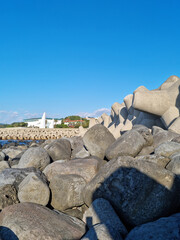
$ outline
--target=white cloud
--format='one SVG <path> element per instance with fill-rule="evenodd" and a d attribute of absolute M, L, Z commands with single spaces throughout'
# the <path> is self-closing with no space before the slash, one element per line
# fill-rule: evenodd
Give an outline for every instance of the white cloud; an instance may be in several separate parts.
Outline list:
<path fill-rule="evenodd" d="M 11 111 L 1 110 L 0 113 L 0 123 L 5 123 L 20 122 L 24 120 L 22 119 L 36 117 L 40 115 L 36 113 L 32 114 L 26 111 L 27 112 L 20 112 L 20 113 L 16 111 Z"/>
<path fill-rule="evenodd" d="M 111 110 L 107 108 L 100 108 L 102 109 L 95 110 L 95 111 L 91 113 L 87 112 L 81 112 L 76 115 L 78 115 L 82 117 L 98 117 L 102 115 L 103 113 L 110 114 Z"/>

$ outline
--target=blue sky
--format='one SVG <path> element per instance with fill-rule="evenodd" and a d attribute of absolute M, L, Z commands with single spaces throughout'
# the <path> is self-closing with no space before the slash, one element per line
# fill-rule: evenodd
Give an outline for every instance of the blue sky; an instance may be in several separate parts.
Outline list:
<path fill-rule="evenodd" d="M 33 0 L 29 1 L 19 0 L 9 0 L 1 1 L 0 10 L 0 108 L 0 122 L 7 122 L 20 121 L 24 118 L 41 116 L 45 110 L 49 117 L 63 117 L 70 115 L 88 113 L 93 116 L 109 109 L 114 102 L 122 102 L 124 97 L 134 91 L 138 86 L 143 85 L 150 89 L 156 88 L 172 75 L 180 75 L 180 0 L 153 0 L 149 1 L 139 0 L 62 0 Z"/>

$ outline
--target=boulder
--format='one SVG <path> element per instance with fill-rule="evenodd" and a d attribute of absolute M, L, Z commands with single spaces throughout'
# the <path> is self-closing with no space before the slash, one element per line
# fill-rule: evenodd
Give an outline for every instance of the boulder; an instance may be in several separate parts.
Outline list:
<path fill-rule="evenodd" d="M 3 209 L 3 210 L 0 214 L 0 225 L 4 227 L 1 228 L 0 235 L 4 240 L 8 240 L 12 239 L 12 233 L 20 240 L 25 240 L 29 239 L 34 240 L 53 240 L 76 239 L 80 239 L 85 232 L 85 224 L 78 219 L 74 218 L 62 213 L 57 213 L 43 206 L 33 203 L 20 203 L 8 207 Z"/>
<path fill-rule="evenodd" d="M 99 172 L 86 186 L 83 193 L 85 203 L 89 206 L 92 202 L 94 200 L 98 198 L 104 198 L 108 200 L 119 215 L 121 220 L 131 227 L 139 225 L 159 218 L 163 216 L 168 216 L 178 209 L 180 205 L 179 195 L 180 189 L 179 179 L 171 172 L 151 162 L 142 161 L 136 160 L 128 156 L 124 156 L 109 162 L 103 166 Z"/>
<path fill-rule="evenodd" d="M 46 150 L 41 147 L 31 147 L 33 148 L 29 148 L 22 156 L 18 164 L 18 168 L 23 168 L 34 167 L 41 170 L 42 171 L 49 163 L 50 165 L 50 158 Z"/>
<path fill-rule="evenodd" d="M 18 197 L 20 202 L 31 202 L 39 204 L 46 206 L 48 204 L 50 196 L 50 191 L 46 181 L 45 182 L 45 177 L 41 177 L 43 176 L 33 172 L 24 178 L 24 179 L 19 185 L 18 193 Z"/>
<path fill-rule="evenodd" d="M 90 228 L 90 230 L 85 234 L 81 240 L 113 240 L 123 240 L 119 232 L 114 229 L 114 224 L 113 226 L 108 224 L 98 224 Z"/>
<path fill-rule="evenodd" d="M 165 130 L 159 127 L 154 126 L 152 129 L 153 136 L 154 142 L 154 146 L 155 148 L 159 146 L 160 144 L 165 142 L 170 141 L 175 138 L 180 136 L 178 135 L 180 134 L 174 133 L 170 131 Z"/>
<path fill-rule="evenodd" d="M 138 239 L 145 240 L 149 239 L 154 240 L 160 240 L 164 239 L 168 240 L 177 239 L 177 240 L 180 239 L 180 230 L 179 232 L 180 226 L 180 212 L 169 217 L 163 218 L 161 218 L 156 221 L 147 223 L 140 226 L 138 226 L 131 230 L 131 231 L 128 235 L 125 240 L 140 240 Z"/>
<path fill-rule="evenodd" d="M 52 143 L 47 146 L 46 145 L 46 149 L 49 155 L 53 161 L 62 160 L 70 160 L 71 156 L 71 145 L 69 141 L 70 140 L 64 139 L 59 139 L 52 142 Z"/>
<path fill-rule="evenodd" d="M 10 168 L 10 167 L 7 161 L 0 161 L 0 171 L 1 173 L 4 169 L 9 168 Z"/>
<path fill-rule="evenodd" d="M 16 147 L 11 147 L 9 148 L 3 149 L 3 153 L 9 158 L 12 159 L 17 157 L 15 156 L 17 156 L 23 152 L 23 150 Z"/>
<path fill-rule="evenodd" d="M 106 156 L 108 160 L 111 160 L 120 156 L 126 155 L 135 157 L 142 149 L 146 144 L 146 142 L 142 136 L 141 134 L 134 130 L 132 130 L 125 133 L 107 148 L 106 152 Z"/>
<path fill-rule="evenodd" d="M 69 139 L 69 142 L 70 140 L 72 150 L 71 159 L 78 158 L 83 158 L 88 157 L 90 156 L 89 152 L 85 149 L 84 144 L 82 137 L 78 137 L 76 136 Z"/>
<path fill-rule="evenodd" d="M 87 211 L 86 210 L 83 216 L 83 220 L 87 225 L 89 229 L 93 226 L 100 223 L 103 224 L 113 226 L 114 230 L 118 232 L 123 236 L 126 236 L 127 234 L 128 233 L 126 228 L 120 220 L 109 202 L 109 201 L 106 200 L 102 198 L 97 198 L 99 199 L 94 200 Z"/>
<path fill-rule="evenodd" d="M 4 161 L 6 157 L 5 153 L 1 151 L 0 154 L 0 161 Z"/>
<path fill-rule="evenodd" d="M 62 175 L 71 174 L 75 174 L 81 176 L 88 182 L 96 175 L 100 168 L 103 164 L 103 161 L 98 159 L 99 158 L 86 158 L 84 159 L 78 159 L 64 162 L 58 161 L 54 162 L 46 167 L 43 171 L 49 181 L 56 175 L 60 174 Z"/>
<path fill-rule="evenodd" d="M 176 153 L 171 156 L 170 155 L 171 162 L 170 160 L 166 167 L 167 170 L 168 168 L 168 170 L 173 172 L 175 174 L 180 175 L 180 152 L 178 152 Z"/>
<path fill-rule="evenodd" d="M 7 184 L 14 184 L 14 186 L 18 189 L 19 184 L 21 183 L 26 176 L 33 172 L 38 173 L 40 175 L 42 175 L 42 173 L 38 170 L 32 167 L 31 168 L 19 169 L 15 168 L 11 168 L 3 170 L 0 174 L 0 186 L 3 186 Z"/>
<path fill-rule="evenodd" d="M 139 154 L 136 158 L 136 160 L 141 161 L 151 162 L 158 165 L 159 166 L 165 168 L 166 166 L 170 161 L 171 160 L 167 157 L 159 156 L 161 155 L 151 154 L 153 155 L 149 155 L 139 156 Z"/>
<path fill-rule="evenodd" d="M 86 148 L 87 148 L 91 155 L 93 155 L 103 159 L 104 158 L 106 149 L 112 144 L 115 140 L 114 136 L 111 134 L 107 128 L 100 124 L 97 124 L 88 130 L 85 134 L 83 138 L 84 144 Z"/>
<path fill-rule="evenodd" d="M 19 202 L 17 196 L 17 192 L 15 186 L 11 184 L 6 184 L 8 185 L 2 186 L 0 188 L 0 210 L 10 205 L 15 204 Z"/>
<path fill-rule="evenodd" d="M 180 152 L 180 143 L 172 142 L 165 142 L 163 143 L 156 148 L 155 149 L 155 153 L 156 155 L 160 155 L 166 157 L 168 157 L 177 152 Z"/>
<path fill-rule="evenodd" d="M 51 203 L 52 207 L 58 210 L 64 210 L 82 205 L 84 203 L 82 193 L 84 186 L 85 188 L 86 182 L 83 177 L 74 174 L 70 174 L 68 175 L 55 175 L 55 176 L 51 178 L 49 188 L 50 186 L 52 196 Z"/>

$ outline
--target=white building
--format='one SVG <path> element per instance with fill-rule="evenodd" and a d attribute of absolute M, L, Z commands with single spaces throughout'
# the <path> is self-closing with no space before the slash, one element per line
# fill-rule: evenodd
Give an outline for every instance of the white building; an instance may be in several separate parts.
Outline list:
<path fill-rule="evenodd" d="M 63 119 L 54 118 L 56 119 L 50 118 L 46 118 L 46 114 L 44 113 L 42 117 L 43 118 L 36 118 L 24 119 L 24 122 L 28 124 L 28 127 L 32 127 L 45 128 L 54 128 L 54 125 L 59 124 L 61 124 L 62 120 Z"/>

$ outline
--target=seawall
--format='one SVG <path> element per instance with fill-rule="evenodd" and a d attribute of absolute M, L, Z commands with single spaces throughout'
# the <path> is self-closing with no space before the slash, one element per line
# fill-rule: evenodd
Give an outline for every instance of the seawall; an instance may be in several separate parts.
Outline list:
<path fill-rule="evenodd" d="M 78 136 L 80 133 L 79 129 L 73 129 L 69 128 L 65 129 L 61 128 L 49 129 L 29 128 L 0 128 L 0 140 L 11 140 L 9 139 L 16 140 L 35 140 L 44 139 L 42 140 L 51 139 L 56 139 L 64 137 L 69 137 Z"/>

